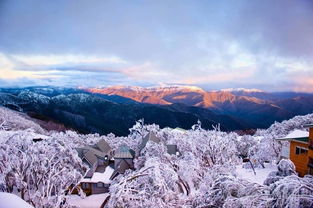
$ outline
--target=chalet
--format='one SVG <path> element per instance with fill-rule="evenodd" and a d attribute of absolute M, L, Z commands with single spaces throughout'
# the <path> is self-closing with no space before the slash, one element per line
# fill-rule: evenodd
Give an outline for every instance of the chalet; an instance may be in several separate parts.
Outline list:
<path fill-rule="evenodd" d="M 156 134 L 150 131 L 145 137 L 143 137 L 142 141 L 139 147 L 140 151 L 141 152 L 146 146 L 149 141 L 159 144 L 161 142 L 160 138 L 157 137 Z M 167 152 L 167 153 L 171 155 L 175 155 L 179 156 L 180 154 L 180 152 L 178 150 L 177 145 L 173 144 L 168 144 L 167 146 L 166 144 Z"/>
<path fill-rule="evenodd" d="M 50 138 L 48 136 L 40 134 L 33 133 L 33 139 L 32 140 L 34 143 L 43 141 L 44 140 Z"/>
<path fill-rule="evenodd" d="M 309 132 L 306 131 L 296 130 L 287 135 L 286 137 L 278 139 L 278 141 L 281 141 L 283 145 L 282 148 L 282 152 L 281 154 L 283 158 L 288 158 L 294 163 L 296 167 L 296 171 L 298 172 L 299 176 L 303 176 L 307 174 L 309 174 L 313 175 L 313 124 L 308 125 L 303 126 L 309 128 Z"/>
<path fill-rule="evenodd" d="M 95 173 L 91 176 L 93 177 L 87 177 L 83 178 L 80 182 L 80 186 L 83 191 L 88 195 L 95 194 L 105 193 L 109 191 L 109 187 L 111 182 L 110 178 L 114 171 L 114 169 L 110 166 L 106 166 L 104 171 L 102 172 L 93 172 Z"/>
<path fill-rule="evenodd" d="M 88 195 L 98 193 L 103 193 L 107 192 L 110 184 L 110 178 L 114 171 L 113 166 L 110 162 L 112 158 L 112 149 L 106 141 L 102 139 L 92 146 L 86 146 L 81 148 L 77 148 L 78 155 L 82 160 L 86 164 L 90 167 L 84 178 L 80 183 L 80 186 L 84 192 Z"/>
<path fill-rule="evenodd" d="M 81 160 L 90 167 L 84 178 L 80 182 L 80 187 L 87 195 L 103 193 L 108 192 L 111 181 L 119 174 L 124 174 L 126 170 L 130 169 L 134 169 L 134 165 L 135 151 L 131 149 L 125 145 L 121 145 L 114 153 L 108 143 L 104 140 L 100 140 L 99 142 L 94 145 L 90 146 L 86 146 L 81 148 L 76 149 Z M 139 146 L 140 151 L 144 149 L 149 141 L 156 143 L 160 143 L 161 141 L 153 132 L 149 132 L 142 140 Z M 170 144 L 166 145 L 167 153 L 171 155 L 175 155 L 179 156 L 180 154 L 176 144 Z"/>
<path fill-rule="evenodd" d="M 134 165 L 133 161 L 135 156 L 135 151 L 131 149 L 127 146 L 126 145 L 122 145 L 115 151 L 114 156 L 114 171 L 111 177 L 111 179 L 115 178 L 118 174 L 124 174 L 127 169 L 134 169 Z"/>
<path fill-rule="evenodd" d="M 167 152 L 168 154 L 173 155 L 180 156 L 181 154 L 178 149 L 177 146 L 177 145 L 172 144 L 168 144 L 167 146 L 166 144 Z"/>
<path fill-rule="evenodd" d="M 156 136 L 156 134 L 151 131 L 144 137 L 143 136 L 141 143 L 139 147 L 140 152 L 144 149 L 149 141 L 157 143 L 160 143 L 161 140 Z"/>

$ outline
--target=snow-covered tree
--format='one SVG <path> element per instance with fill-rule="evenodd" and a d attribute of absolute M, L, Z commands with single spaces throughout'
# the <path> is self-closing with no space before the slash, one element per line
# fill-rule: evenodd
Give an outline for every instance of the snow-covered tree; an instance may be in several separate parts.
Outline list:
<path fill-rule="evenodd" d="M 274 160 L 279 157 L 280 147 L 275 139 L 286 135 L 295 128 L 299 128 L 313 119 L 311 114 L 306 116 L 296 117 L 288 121 L 273 124 L 268 130 L 258 130 L 255 136 L 239 136 L 235 133 L 221 132 L 217 126 L 214 130 L 203 130 L 199 121 L 193 128 L 182 133 L 173 131 L 169 128 L 160 129 L 158 125 L 146 125 L 140 120 L 130 130 L 130 134 L 125 137 L 118 137 L 113 134 L 104 135 L 94 134 L 87 134 L 83 135 L 73 131 L 58 132 L 54 131 L 48 132 L 44 131 L 40 132 L 33 128 L 2 128 L 0 122 L 0 191 L 19 193 L 21 197 L 36 207 L 66 207 L 67 193 L 71 192 L 70 186 L 77 184 L 87 169 L 78 157 L 75 148 L 87 145 L 93 145 L 103 138 L 115 150 L 121 145 L 125 144 L 136 151 L 138 157 L 134 158 L 135 170 L 127 170 L 125 174 L 121 174 L 114 179 L 110 188 L 110 197 L 106 205 L 111 208 L 122 207 L 244 207 L 307 207 L 312 206 L 312 177 L 299 178 L 295 173 L 293 164 L 288 161 L 282 160 L 278 165 L 278 170 L 270 174 L 264 186 L 235 177 L 235 166 L 241 163 L 240 158 L 248 157 L 260 164 L 267 160 Z M 142 139 L 149 131 L 153 131 L 160 139 L 161 143 L 148 142 L 140 155 L 138 147 Z M 166 144 L 176 144 L 181 155 L 171 155 L 167 153 Z M 46 138 L 42 141 L 35 143 L 32 138 L 41 134 Z"/>
<path fill-rule="evenodd" d="M 36 207 L 57 207 L 64 201 L 66 192 L 70 191 L 69 188 L 72 184 L 76 185 L 86 170 L 77 154 L 75 150 L 65 143 L 55 138 L 48 138 L 40 142 L 34 143 L 32 139 L 32 134 L 26 131 L 27 132 L 19 132 L 14 134 L 3 143 L 0 146 L 0 156 L 1 160 L 0 167 L 0 173 L 5 177 L 1 184 L 4 184 L 8 192 L 18 191 L 21 197 Z"/>
<path fill-rule="evenodd" d="M 293 175 L 297 175 L 296 171 L 295 170 L 295 166 L 292 161 L 287 159 L 284 159 L 280 161 L 277 167 L 277 169 L 279 170 L 270 172 L 268 176 L 264 182 L 265 185 L 269 185 L 287 176 Z"/>
<path fill-rule="evenodd" d="M 273 206 L 276 207 L 287 207 L 291 208 L 295 207 L 300 208 L 312 207 L 313 205 L 313 177 L 308 175 L 303 178 L 301 178 L 295 175 L 291 175 L 279 180 L 270 186 L 271 191 L 271 195 L 274 199 L 274 203 Z"/>

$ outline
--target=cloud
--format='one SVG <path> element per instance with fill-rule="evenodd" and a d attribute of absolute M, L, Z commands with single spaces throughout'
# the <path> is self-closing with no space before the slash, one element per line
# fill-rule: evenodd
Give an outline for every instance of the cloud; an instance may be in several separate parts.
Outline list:
<path fill-rule="evenodd" d="M 290 0 L 280 0 L 248 1 L 244 0 L 198 1 L 177 0 L 171 1 L 96 1 L 92 2 L 80 0 L 65 2 L 58 0 L 45 2 L 38 0 L 30 0 L 26 2 L 22 0 L 5 0 L 0 3 L 0 79 L 16 79 L 25 78 L 62 84 L 81 85 L 86 83 L 99 85 L 127 83 L 127 84 L 152 85 L 160 83 L 189 83 L 210 88 L 259 87 L 273 91 L 299 89 L 298 84 L 302 78 L 294 75 L 298 73 L 310 73 L 313 60 L 313 3 L 309 0 L 296 1 Z M 300 89 L 309 89 L 311 81 L 305 81 L 306 85 Z M 98 80 L 92 83 L 88 80 Z"/>
<path fill-rule="evenodd" d="M 85 63 L 83 64 L 105 63 L 122 64 L 126 64 L 127 62 L 116 56 L 106 57 L 88 56 L 76 54 L 70 54 L 48 55 L 14 55 L 10 55 L 11 59 L 24 64 L 24 65 L 28 65 L 32 66 L 41 65 L 44 63 L 46 65 L 50 65 L 71 64 L 80 64 Z"/>

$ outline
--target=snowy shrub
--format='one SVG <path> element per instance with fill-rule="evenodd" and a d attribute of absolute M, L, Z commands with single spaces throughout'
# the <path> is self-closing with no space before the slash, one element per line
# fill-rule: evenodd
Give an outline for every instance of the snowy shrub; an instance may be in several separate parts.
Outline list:
<path fill-rule="evenodd" d="M 177 174 L 171 165 L 163 163 L 157 158 L 152 158 L 147 160 L 144 167 L 137 171 L 131 172 L 120 177 L 118 181 L 110 187 L 111 198 L 109 202 L 108 207 L 132 207 L 137 208 L 150 207 L 154 207 L 157 205 L 159 207 L 175 207 L 176 205 L 181 203 L 178 198 L 178 194 L 180 191 L 179 178 Z"/>
<path fill-rule="evenodd" d="M 311 176 L 307 176 L 303 178 L 301 178 L 295 175 L 291 175 L 284 178 L 274 183 L 270 186 L 271 192 L 271 194 L 274 199 L 274 206 L 277 207 L 284 207 L 295 208 L 293 207 L 301 208 L 312 207 L 313 205 L 313 177 Z"/>
<path fill-rule="evenodd" d="M 295 167 L 295 166 L 291 160 L 287 159 L 282 159 L 279 163 L 277 167 L 278 169 L 279 174 L 283 176 L 289 176 L 295 174 L 296 174 Z"/>
<path fill-rule="evenodd" d="M 242 207 L 243 204 L 247 205 L 247 203 L 268 203 L 268 197 L 266 197 L 266 193 L 268 192 L 267 188 L 257 184 L 249 182 L 245 180 L 239 179 L 229 175 L 224 174 L 215 179 L 211 187 L 208 187 L 208 190 L 204 194 L 199 196 L 195 202 L 194 206 L 197 207 Z"/>
<path fill-rule="evenodd" d="M 295 167 L 292 161 L 288 159 L 282 159 L 279 163 L 277 167 L 277 169 L 279 170 L 270 172 L 268 176 L 264 182 L 264 185 L 269 185 L 287 176 L 293 175 L 297 175 L 296 170 L 295 172 Z"/>

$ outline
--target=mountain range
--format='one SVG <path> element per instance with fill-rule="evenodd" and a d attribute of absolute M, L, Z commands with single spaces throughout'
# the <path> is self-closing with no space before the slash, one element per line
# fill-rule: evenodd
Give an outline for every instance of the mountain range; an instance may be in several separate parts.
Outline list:
<path fill-rule="evenodd" d="M 254 89 L 229 89 L 214 91 L 206 91 L 198 87 L 190 86 L 149 87 L 151 88 L 115 86 L 115 87 L 84 89 L 88 92 L 107 95 L 116 95 L 131 99 L 138 102 L 161 105 L 172 105 L 178 103 L 188 106 L 201 107 L 219 115 L 227 115 L 237 119 L 246 125 L 247 128 L 266 128 L 274 122 L 288 119 L 296 115 L 301 115 L 313 112 L 313 94 L 308 93 L 286 92 L 276 92 L 272 93 Z"/>
<path fill-rule="evenodd" d="M 22 88 L 0 88 L 0 105 L 22 112 L 36 119 L 54 122 L 83 133 L 98 133 L 102 134 L 113 133 L 117 135 L 125 135 L 129 133 L 128 129 L 139 119 L 144 118 L 146 123 L 155 123 L 162 127 L 179 127 L 188 129 L 200 119 L 203 128 L 210 129 L 214 125 L 220 124 L 222 130 L 228 131 L 266 128 L 276 121 L 281 121 L 297 115 L 301 115 L 313 112 L 313 94 L 289 92 L 270 93 L 254 89 L 230 89 L 214 91 L 206 91 L 198 87 L 190 86 L 147 87 L 149 88 L 119 86 L 100 88 L 66 88 L 41 86 Z"/>

